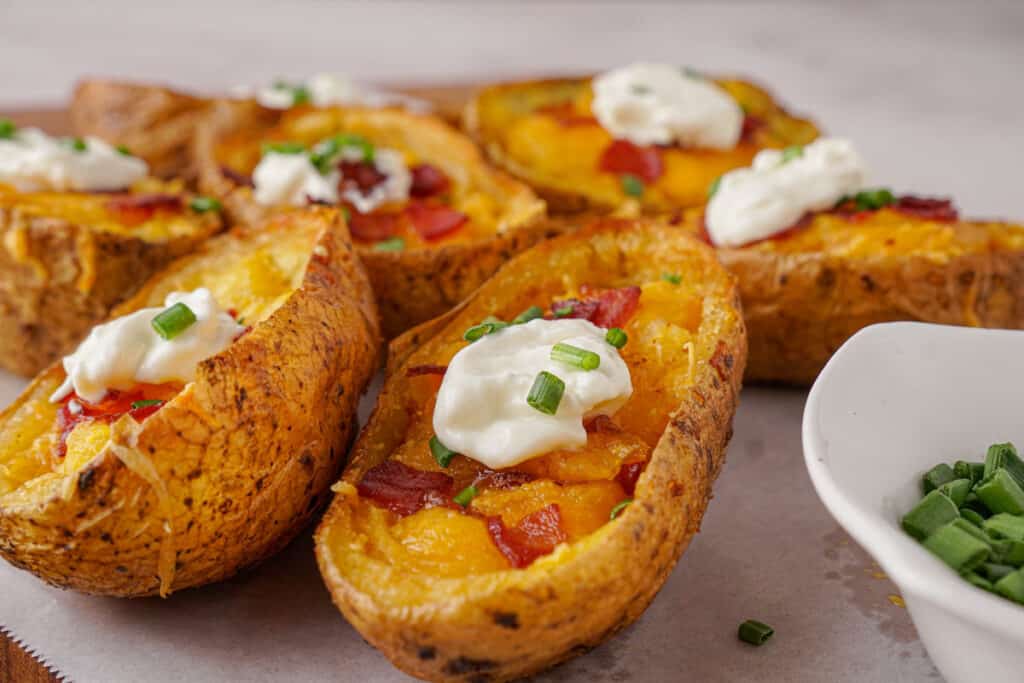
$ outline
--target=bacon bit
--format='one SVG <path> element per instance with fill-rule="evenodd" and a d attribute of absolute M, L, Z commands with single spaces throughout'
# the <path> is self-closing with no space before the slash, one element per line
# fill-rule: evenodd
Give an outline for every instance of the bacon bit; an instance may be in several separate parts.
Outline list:
<path fill-rule="evenodd" d="M 572 101 L 566 101 L 555 104 L 553 104 L 538 108 L 534 111 L 553 117 L 562 127 L 594 126 L 598 125 L 598 121 L 594 116 L 587 114 L 582 114 L 577 111 Z"/>
<path fill-rule="evenodd" d="M 599 167 L 601 171 L 619 174 L 631 174 L 638 177 L 648 183 L 656 181 L 664 172 L 664 166 L 659 148 L 652 146 L 641 147 L 625 140 L 614 140 L 604 151 L 599 161 Z"/>
<path fill-rule="evenodd" d="M 443 365 L 424 364 L 409 367 L 406 371 L 406 376 L 410 377 L 426 375 L 437 375 L 444 376 L 448 367 Z"/>
<path fill-rule="evenodd" d="M 254 187 L 253 179 L 250 176 L 237 171 L 227 166 L 222 165 L 219 170 L 223 176 L 236 185 L 243 187 Z"/>
<path fill-rule="evenodd" d="M 753 143 L 758 132 L 767 127 L 766 122 L 761 118 L 755 115 L 747 114 L 744 118 L 741 130 L 740 139 L 740 143 Z"/>
<path fill-rule="evenodd" d="M 131 404 L 137 401 L 148 400 L 144 388 L 127 392 L 110 390 L 99 403 L 93 404 L 82 399 L 74 392 L 64 398 L 57 417 L 57 427 L 60 433 L 56 447 L 57 458 L 65 458 L 67 449 L 67 439 L 75 428 L 81 423 L 95 421 L 111 423 L 126 414 L 130 415 L 135 421 L 141 423 L 165 405 L 166 401 L 153 405 L 132 409 Z M 74 411 L 71 406 L 73 401 L 77 407 Z"/>
<path fill-rule="evenodd" d="M 423 202 L 412 202 L 406 207 L 405 211 L 416 229 L 424 239 L 431 240 L 440 238 L 458 229 L 468 221 L 468 217 L 462 213 L 443 205 Z"/>
<path fill-rule="evenodd" d="M 154 194 L 123 195 L 113 197 L 106 202 L 106 207 L 108 211 L 116 215 L 121 222 L 128 225 L 138 225 L 152 219 L 159 211 L 170 212 L 180 212 L 182 208 L 182 201 L 180 196 L 167 194 Z"/>
<path fill-rule="evenodd" d="M 631 496 L 634 494 L 637 481 L 646 466 L 646 461 L 636 462 L 623 464 L 614 480 L 619 483 L 627 494 Z"/>
<path fill-rule="evenodd" d="M 729 354 L 723 341 L 719 341 L 714 354 L 710 358 L 709 362 L 715 369 L 720 379 L 725 382 L 734 364 L 733 356 Z"/>
<path fill-rule="evenodd" d="M 367 161 L 352 162 L 344 161 L 337 166 L 341 173 L 338 188 L 342 192 L 349 189 L 355 189 L 362 194 L 367 194 L 386 180 L 388 176 L 378 171 L 375 165 Z"/>
<path fill-rule="evenodd" d="M 395 235 L 399 230 L 401 222 L 401 213 L 375 212 L 371 214 L 364 214 L 352 209 L 348 226 L 352 236 L 359 240 L 370 242 L 375 242 L 387 239 Z"/>
<path fill-rule="evenodd" d="M 601 414 L 591 418 L 584 420 L 584 426 L 587 433 L 605 433 L 612 434 L 621 432 L 621 430 L 609 416 Z"/>
<path fill-rule="evenodd" d="M 412 180 L 410 190 L 410 195 L 419 198 L 426 198 L 445 193 L 450 187 L 450 180 L 446 174 L 435 166 L 425 163 L 414 165 L 410 170 Z"/>
<path fill-rule="evenodd" d="M 503 471 L 497 471 L 488 469 L 484 469 L 478 474 L 474 480 L 473 485 L 479 488 L 508 490 L 521 486 L 534 480 L 534 476 L 528 473 L 513 470 Z"/>
<path fill-rule="evenodd" d="M 905 195 L 897 198 L 895 202 L 889 207 L 896 211 L 929 220 L 938 221 L 956 221 L 959 217 L 958 211 L 951 199 L 918 197 L 911 195 Z"/>
<path fill-rule="evenodd" d="M 558 544 L 567 541 L 567 536 L 562 526 L 562 520 L 558 504 L 550 504 L 524 517 L 512 528 L 507 528 L 500 516 L 491 516 L 486 518 L 487 529 L 496 546 L 515 568 L 524 568 L 533 563 L 537 558 L 552 552 Z"/>
<path fill-rule="evenodd" d="M 450 476 L 437 472 L 427 472 L 410 467 L 398 461 L 389 460 L 368 470 L 356 488 L 360 495 L 389 510 L 403 516 L 412 514 L 425 507 L 441 505 L 450 501 L 453 487 L 453 480 Z"/>
<path fill-rule="evenodd" d="M 584 299 L 573 299 L 552 302 L 552 311 L 572 305 L 573 311 L 568 315 L 562 317 L 585 319 L 600 327 L 607 328 L 620 327 L 626 323 L 636 310 L 641 292 L 640 286 L 629 286 L 624 288 L 605 290 L 593 296 L 587 296 L 588 290 L 583 289 Z"/>

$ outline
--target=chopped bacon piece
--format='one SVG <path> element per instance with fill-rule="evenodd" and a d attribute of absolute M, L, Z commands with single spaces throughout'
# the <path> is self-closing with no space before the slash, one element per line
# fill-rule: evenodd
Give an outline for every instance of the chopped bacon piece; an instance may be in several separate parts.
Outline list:
<path fill-rule="evenodd" d="M 745 143 L 751 143 L 755 141 L 756 134 L 762 129 L 766 127 L 766 122 L 761 118 L 755 115 L 747 114 L 744 118 L 742 125 L 740 137 L 740 142 Z"/>
<path fill-rule="evenodd" d="M 409 377 L 427 375 L 437 375 L 444 376 L 448 367 L 444 365 L 423 364 L 421 365 L 410 366 L 406 371 L 406 376 Z"/>
<path fill-rule="evenodd" d="M 182 208 L 181 196 L 166 194 L 150 193 L 152 194 L 124 195 L 116 196 L 110 199 L 106 203 L 107 210 L 117 215 L 120 221 L 128 225 L 137 225 L 152 219 L 159 211 L 170 212 L 179 212 Z"/>
<path fill-rule="evenodd" d="M 448 475 L 437 472 L 427 472 L 410 467 L 398 461 L 389 460 L 368 470 L 356 488 L 360 495 L 391 511 L 403 516 L 412 514 L 429 505 L 436 506 L 450 500 L 453 487 L 453 479 Z"/>
<path fill-rule="evenodd" d="M 615 479 L 629 496 L 633 495 L 637 481 L 644 469 L 646 462 L 639 462 L 627 463 L 622 465 Z"/>
<path fill-rule="evenodd" d="M 221 166 L 220 171 L 223 176 L 238 186 L 247 187 L 253 187 L 254 185 L 252 178 L 250 176 L 237 171 L 227 166 Z"/>
<path fill-rule="evenodd" d="M 951 199 L 918 197 L 911 195 L 902 195 L 889 207 L 894 210 L 928 220 L 941 221 L 955 221 L 959 218 L 958 211 Z"/>
<path fill-rule="evenodd" d="M 351 162 L 343 161 L 338 166 L 341 173 L 341 179 L 339 183 L 339 191 L 344 191 L 348 189 L 356 189 L 362 194 L 367 194 L 375 187 L 386 180 L 388 176 L 380 172 L 373 163 L 366 161 Z"/>
<path fill-rule="evenodd" d="M 558 544 L 567 541 L 567 536 L 562 526 L 559 504 L 550 504 L 522 518 L 513 528 L 507 528 L 500 516 L 487 517 L 486 522 L 489 534 L 496 546 L 515 568 L 525 568 L 538 558 L 553 551 Z"/>
<path fill-rule="evenodd" d="M 464 214 L 444 205 L 424 202 L 412 202 L 406 207 L 405 212 L 409 217 L 414 227 L 424 239 L 431 240 L 440 238 L 458 229 L 468 221 L 468 217 Z"/>
<path fill-rule="evenodd" d="M 626 140 L 614 140 L 603 152 L 599 162 L 599 167 L 602 171 L 619 174 L 630 174 L 638 177 L 645 182 L 654 182 L 665 172 L 660 150 L 653 146 L 640 147 Z"/>
<path fill-rule="evenodd" d="M 374 242 L 384 240 L 394 236 L 398 232 L 401 222 L 401 213 L 377 212 L 369 214 L 364 214 L 352 209 L 348 223 L 352 236 L 363 241 Z"/>
<path fill-rule="evenodd" d="M 410 195 L 419 198 L 426 198 L 441 194 L 447 191 L 450 186 L 450 180 L 446 174 L 438 168 L 430 164 L 423 163 L 413 166 L 410 170 L 412 180 L 410 190 Z"/>
<path fill-rule="evenodd" d="M 605 433 L 609 434 L 620 433 L 621 429 L 615 423 L 608 415 L 600 414 L 584 421 L 584 426 L 587 433 Z"/>
<path fill-rule="evenodd" d="M 583 299 L 572 299 L 553 302 L 552 311 L 571 306 L 573 312 L 561 317 L 586 319 L 599 327 L 607 328 L 620 327 L 626 323 L 636 310 L 641 292 L 640 286 L 629 286 L 624 288 L 605 290 L 593 296 L 587 296 Z"/>
<path fill-rule="evenodd" d="M 63 458 L 66 454 L 68 438 L 75 427 L 84 422 L 93 421 L 112 422 L 127 413 L 135 420 L 140 423 L 163 407 L 166 401 L 133 409 L 132 404 L 138 401 L 148 400 L 146 389 L 140 388 L 136 390 L 125 392 L 110 389 L 99 403 L 89 403 L 79 397 L 74 391 L 64 399 L 57 418 L 57 426 L 60 432 L 56 448 L 58 458 Z"/>
<path fill-rule="evenodd" d="M 572 101 L 565 101 L 538 108 L 536 111 L 552 117 L 563 127 L 592 126 L 599 125 L 597 119 L 592 115 L 580 113 L 576 109 Z"/>

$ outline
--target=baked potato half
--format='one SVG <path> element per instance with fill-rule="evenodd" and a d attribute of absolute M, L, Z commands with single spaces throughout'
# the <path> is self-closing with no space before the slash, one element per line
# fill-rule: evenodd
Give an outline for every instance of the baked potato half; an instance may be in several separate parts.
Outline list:
<path fill-rule="evenodd" d="M 111 596 L 153 596 L 221 580 L 281 549 L 304 527 L 325 497 L 340 468 L 353 431 L 357 400 L 377 366 L 380 341 L 375 307 L 364 271 L 353 250 L 339 212 L 316 209 L 277 217 L 255 230 L 237 230 L 213 239 L 154 278 L 113 313 L 117 317 L 148 306 L 162 306 L 168 293 L 203 287 L 246 328 L 219 353 L 197 363 L 194 381 L 181 384 L 141 384 L 123 391 L 108 390 L 99 403 L 90 403 L 73 393 L 53 403 L 50 398 L 66 378 L 64 367 L 57 363 L 40 375 L 0 417 L 0 556 L 56 586 Z"/>
<path fill-rule="evenodd" d="M 666 224 L 606 220 L 544 243 L 512 259 L 457 309 L 392 341 L 387 378 L 374 414 L 358 439 L 333 501 L 315 536 L 320 569 L 338 607 L 364 637 L 403 671 L 428 680 L 504 680 L 527 675 L 588 651 L 638 618 L 653 598 L 699 526 L 724 458 L 746 358 L 746 340 L 735 279 L 720 266 L 711 249 Z M 435 452 L 432 419 L 437 395 L 455 354 L 467 347 L 463 332 L 493 315 L 507 321 L 531 306 L 537 316 L 586 318 L 601 328 L 620 327 L 629 337 L 620 352 L 632 376 L 633 394 L 612 417 L 587 417 L 585 444 L 577 450 L 552 450 L 509 468 L 492 470 L 465 456 Z"/>
<path fill-rule="evenodd" d="M 720 260 L 738 277 L 750 345 L 746 379 L 809 386 L 834 352 L 855 332 L 873 323 L 907 320 L 978 327 L 1024 329 L 1024 226 L 1004 222 L 962 220 L 949 200 L 903 196 L 884 208 L 863 211 L 846 202 L 831 210 L 808 215 L 796 225 L 775 237 L 741 247 L 718 249 Z M 703 212 L 695 209 L 680 219 L 687 230 L 703 233 Z"/>
<path fill-rule="evenodd" d="M 0 366 L 23 376 L 33 376 L 76 345 L 94 324 L 106 317 L 112 307 L 135 292 L 157 270 L 190 250 L 223 227 L 219 212 L 207 202 L 194 203 L 195 196 L 184 192 L 180 184 L 143 180 L 124 193 L 21 192 L 0 182 Z"/>
<path fill-rule="evenodd" d="M 677 146 L 638 146 L 624 140 L 617 140 L 599 124 L 592 111 L 592 78 L 564 78 L 495 84 L 480 90 L 466 105 L 462 125 L 483 148 L 494 163 L 529 184 L 546 200 L 552 214 L 617 211 L 660 213 L 704 204 L 710 184 L 726 171 L 749 164 L 759 149 L 808 143 L 819 134 L 813 122 L 790 114 L 767 91 L 752 83 L 734 78 L 714 78 L 715 83 L 733 97 L 745 114 L 740 142 L 731 149 L 686 148 Z"/>
<path fill-rule="evenodd" d="M 380 307 L 383 331 L 388 338 L 447 311 L 474 290 L 510 256 L 550 234 L 553 228 L 543 220 L 546 206 L 527 187 L 488 165 L 472 142 L 438 118 L 396 109 L 328 108 L 295 107 L 284 112 L 272 112 L 252 103 L 222 102 L 203 125 L 195 143 L 202 191 L 221 198 L 230 217 L 245 222 L 289 206 L 260 200 L 260 169 L 269 151 L 285 150 L 317 159 L 317 150 L 336 141 L 366 150 L 364 159 L 332 159 L 323 170 L 339 177 L 329 182 L 348 189 L 336 200 L 345 206 L 353 239 L 366 266 Z M 354 205 L 347 197 L 358 191 L 362 198 L 387 187 L 400 169 L 383 173 L 378 159 L 396 152 L 411 179 L 405 197 L 389 199 L 371 209 Z M 319 200 L 304 194 L 299 203 Z"/>

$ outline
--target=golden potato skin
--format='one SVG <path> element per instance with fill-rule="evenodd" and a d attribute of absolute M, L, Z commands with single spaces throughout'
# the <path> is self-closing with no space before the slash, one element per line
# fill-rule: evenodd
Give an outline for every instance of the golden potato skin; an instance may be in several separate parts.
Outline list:
<path fill-rule="evenodd" d="M 177 279 L 202 273 L 208 277 L 259 247 L 302 241 L 312 254 L 295 290 L 271 313 L 223 352 L 199 364 L 196 380 L 141 425 L 126 415 L 114 423 L 110 442 L 76 474 L 51 478 L 27 494 L 16 489 L 0 498 L 0 556 L 57 586 L 108 596 L 166 595 L 173 591 L 221 580 L 267 557 L 286 545 L 307 523 L 323 501 L 353 435 L 357 401 L 377 366 L 380 342 L 376 310 L 363 269 L 352 248 L 341 216 L 333 210 L 313 210 L 277 218 L 253 231 L 239 230 L 212 240 L 198 253 L 178 261 L 114 313 L 121 314 L 145 306 L 158 305 Z M 23 407 L 46 399 L 64 372 L 55 364 L 0 416 L 0 429 Z"/>
<path fill-rule="evenodd" d="M 557 226 L 544 222 L 545 206 L 527 187 L 487 165 L 475 145 L 438 118 L 393 109 L 365 110 L 337 108 L 345 117 L 363 127 L 379 131 L 382 139 L 394 138 L 397 144 L 413 145 L 452 175 L 473 177 L 503 201 L 503 218 L 497 232 L 492 236 L 427 248 L 410 248 L 399 251 L 376 251 L 370 246 L 357 246 L 377 296 L 385 336 L 389 339 L 418 324 L 442 314 L 469 295 L 510 256 L 558 232 Z M 220 101 L 197 133 L 194 150 L 199 170 L 200 190 L 220 198 L 229 214 L 236 221 L 251 222 L 278 209 L 260 205 L 253 199 L 251 190 L 226 174 L 214 154 L 219 141 L 237 131 L 257 131 L 269 129 L 280 115 L 250 102 Z"/>
<path fill-rule="evenodd" d="M 87 221 L 72 220 L 57 213 L 51 216 L 24 211 L 15 200 L 12 204 L 0 203 L 0 367 L 23 376 L 33 376 L 73 348 L 88 332 L 92 326 L 106 317 L 112 307 L 132 294 L 153 274 L 176 258 L 193 250 L 198 244 L 221 228 L 221 221 L 212 215 L 196 219 L 194 233 L 157 240 L 144 239 L 129 233 L 94 229 Z"/>
<path fill-rule="evenodd" d="M 150 165 L 150 172 L 157 177 L 194 179 L 195 171 L 191 156 L 192 140 L 199 122 L 205 116 L 210 101 L 166 88 L 120 81 L 96 79 L 80 81 L 76 87 L 69 106 L 69 113 L 74 131 L 79 135 L 93 135 L 116 145 L 124 145 Z"/>
<path fill-rule="evenodd" d="M 403 671 L 424 679 L 442 681 L 501 681 L 528 675 L 590 650 L 638 618 L 652 599 L 698 528 L 711 495 L 711 486 L 722 465 L 746 358 L 746 345 L 736 281 L 721 268 L 710 249 L 662 224 L 607 221 L 539 245 L 511 260 L 477 292 L 450 314 L 406 333 L 391 344 L 388 379 L 373 416 L 360 437 L 333 503 L 317 532 L 317 555 L 322 573 L 336 604 L 361 634 Z M 503 304 L 552 293 L 554 271 L 569 263 L 600 282 L 630 282 L 630 266 L 643 268 L 646 277 L 657 279 L 662 270 L 678 270 L 680 254 L 695 258 L 681 275 L 709 283 L 703 310 L 714 311 L 699 336 L 695 380 L 669 421 L 635 490 L 634 501 L 619 517 L 583 539 L 555 550 L 548 564 L 451 579 L 397 572 L 391 565 L 372 559 L 363 549 L 374 541 L 353 534 L 353 516 L 359 501 L 354 485 L 366 470 L 384 460 L 404 438 L 406 365 L 424 360 L 415 353 L 433 340 L 460 334 L 469 320 L 479 320 Z"/>

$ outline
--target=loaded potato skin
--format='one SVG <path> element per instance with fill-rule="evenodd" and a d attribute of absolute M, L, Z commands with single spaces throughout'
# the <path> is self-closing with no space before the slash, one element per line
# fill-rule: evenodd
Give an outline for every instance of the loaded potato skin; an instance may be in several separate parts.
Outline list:
<path fill-rule="evenodd" d="M 249 328 L 223 351 L 199 363 L 194 381 L 169 389 L 154 406 L 105 419 L 67 422 L 67 406 L 48 399 L 65 377 L 57 364 L 38 377 L 0 417 L 0 555 L 52 584 L 84 592 L 121 597 L 155 595 L 222 580 L 285 546 L 316 512 L 339 468 L 353 433 L 356 402 L 377 365 L 379 338 L 376 310 L 366 278 L 337 211 L 322 209 L 278 217 L 255 230 L 239 229 L 210 241 L 197 253 L 176 262 L 115 311 L 115 316 L 162 303 L 169 292 L 205 287 Z"/>
<path fill-rule="evenodd" d="M 528 675 L 590 650 L 636 619 L 653 598 L 698 528 L 724 457 L 746 357 L 746 342 L 735 279 L 721 268 L 710 249 L 666 224 L 607 220 L 540 245 L 514 258 L 457 309 L 406 333 L 390 345 L 388 377 L 373 416 L 358 441 L 330 508 L 317 533 L 317 558 L 335 602 L 358 631 L 402 670 L 428 680 L 506 680 Z M 634 395 L 609 422 L 595 421 L 583 450 L 551 453 L 506 470 L 488 471 L 460 454 L 445 468 L 434 462 L 426 442 L 431 426 L 423 419 L 446 363 L 464 343 L 462 333 L 490 314 L 508 320 L 531 305 L 544 306 L 585 284 L 600 292 L 641 292 L 621 319 L 630 339 L 622 351 L 633 375 Z M 384 470 L 411 471 L 431 479 L 447 472 L 457 489 L 470 480 L 482 489 L 465 509 L 444 503 L 405 515 L 383 508 L 368 484 Z M 562 542 L 526 559 L 496 541 L 529 531 L 522 520 L 537 521 L 552 510 L 552 495 L 562 522 Z M 663 273 L 678 274 L 681 286 L 661 279 Z M 632 504 L 616 504 L 631 492 Z"/>

